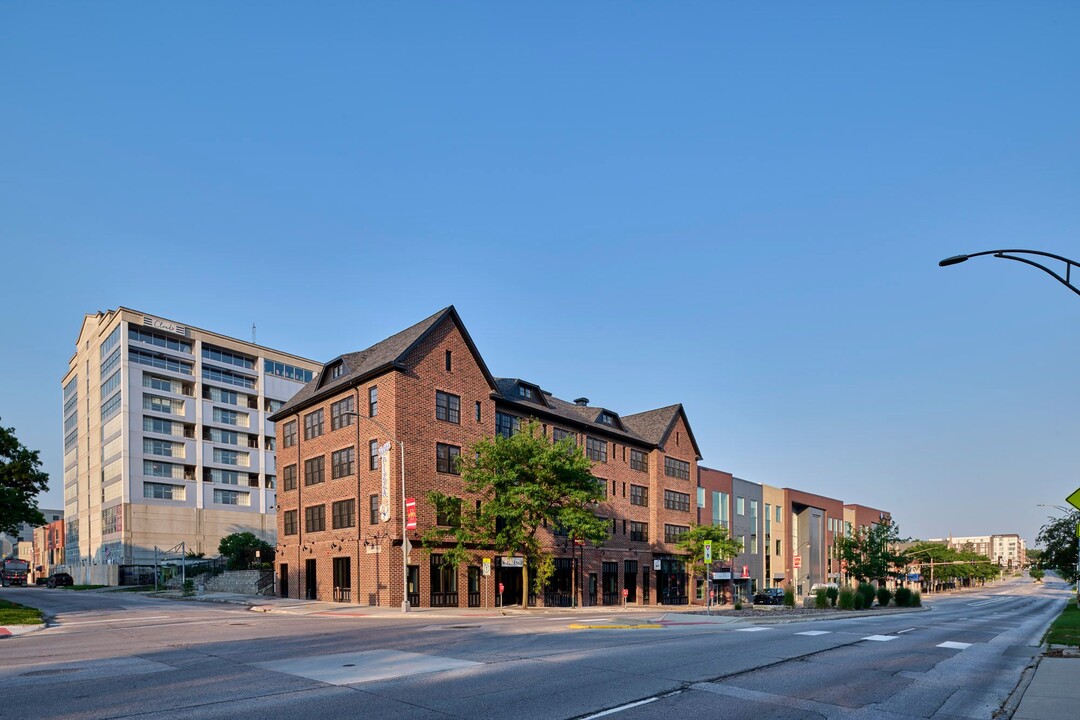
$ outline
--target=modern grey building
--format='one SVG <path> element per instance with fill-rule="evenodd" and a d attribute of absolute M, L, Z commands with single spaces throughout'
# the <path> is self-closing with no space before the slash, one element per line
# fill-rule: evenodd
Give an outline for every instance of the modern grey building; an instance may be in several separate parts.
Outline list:
<path fill-rule="evenodd" d="M 118 565 L 152 563 L 156 549 L 167 550 L 182 544 L 187 551 L 216 555 L 219 539 L 234 532 L 249 531 L 273 543 L 275 538 L 275 428 L 266 418 L 291 398 L 322 366 L 313 361 L 129 309 L 123 308 L 86 316 L 62 385 L 67 566 L 77 580 L 116 583 Z"/>

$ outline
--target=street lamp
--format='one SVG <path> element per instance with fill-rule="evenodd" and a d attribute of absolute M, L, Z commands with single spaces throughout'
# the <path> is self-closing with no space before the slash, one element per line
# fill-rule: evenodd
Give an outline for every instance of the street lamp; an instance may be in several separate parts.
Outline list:
<path fill-rule="evenodd" d="M 971 258 L 988 255 L 1003 259 L 1017 261 L 1034 267 L 1046 273 L 1078 295 L 1080 295 L 1080 289 L 1071 283 L 1071 271 L 1073 267 L 1080 268 L 1080 264 L 1063 256 L 1035 250 L 1011 249 L 993 250 L 958 255 L 946 258 L 940 261 L 938 266 L 945 267 L 964 262 Z M 1025 257 L 1018 256 L 1018 254 L 1050 258 L 1065 263 L 1065 271 L 1063 276 L 1041 264 Z"/>
<path fill-rule="evenodd" d="M 408 612 L 410 608 L 408 597 L 408 566 L 409 544 L 407 533 L 407 523 L 405 473 L 405 457 L 404 442 L 400 440 L 381 423 L 373 417 L 365 417 L 354 411 L 344 411 L 342 416 L 354 416 L 358 419 L 364 417 L 386 434 L 390 441 L 398 445 L 400 452 L 401 500 L 402 551 L 403 573 L 403 599 L 401 607 L 402 612 Z M 358 493 L 358 503 L 360 498 Z"/>

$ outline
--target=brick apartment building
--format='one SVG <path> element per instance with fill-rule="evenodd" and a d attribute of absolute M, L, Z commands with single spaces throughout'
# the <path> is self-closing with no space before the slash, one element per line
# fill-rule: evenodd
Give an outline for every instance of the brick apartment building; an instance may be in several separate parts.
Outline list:
<path fill-rule="evenodd" d="M 696 491 L 700 452 L 681 404 L 624 416 L 610 409 L 590 406 L 587 399 L 561 400 L 531 381 L 493 377 L 452 306 L 360 352 L 347 353 L 326 364 L 323 370 L 270 419 L 277 424 L 278 471 L 278 564 L 280 595 L 394 607 L 406 600 L 413 606 L 571 605 L 630 604 L 681 604 L 689 602 L 685 565 L 675 544 L 696 520 L 691 504 Z M 481 548 L 472 564 L 455 568 L 443 564 L 441 553 L 419 548 L 423 531 L 452 520 L 438 515 L 425 496 L 433 490 L 462 497 L 463 508 L 475 500 L 464 496 L 454 460 L 480 438 L 511 434 L 530 418 L 554 441 L 570 433 L 594 463 L 593 474 L 604 483 L 607 498 L 597 505 L 597 515 L 611 520 L 610 538 L 599 546 L 576 546 L 567 538 L 548 533 L 543 540 L 555 555 L 555 572 L 544 591 L 535 597 L 523 586 L 521 557 L 501 557 Z M 407 530 L 407 562 L 402 561 L 404 499 L 415 500 L 416 528 Z"/>

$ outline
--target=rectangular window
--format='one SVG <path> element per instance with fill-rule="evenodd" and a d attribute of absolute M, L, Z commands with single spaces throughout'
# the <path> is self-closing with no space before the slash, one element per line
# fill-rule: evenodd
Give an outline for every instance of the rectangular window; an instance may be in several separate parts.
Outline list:
<path fill-rule="evenodd" d="M 250 459 L 248 453 L 244 453 L 236 451 L 213 448 L 213 462 L 228 465 L 236 465 L 246 467 L 250 467 Z"/>
<path fill-rule="evenodd" d="M 352 425 L 354 418 L 354 398 L 350 396 L 338 402 L 331 405 L 331 429 L 335 430 Z"/>
<path fill-rule="evenodd" d="M 669 457 L 665 457 L 665 475 L 685 480 L 690 480 L 690 463 Z"/>
<path fill-rule="evenodd" d="M 446 498 L 444 503 L 437 510 L 436 524 L 440 526 L 460 527 L 461 503 L 461 498 Z"/>
<path fill-rule="evenodd" d="M 448 373 L 452 371 L 452 350 L 445 350 L 445 369 Z"/>
<path fill-rule="evenodd" d="M 180 415 L 184 414 L 184 403 L 181 401 L 143 393 L 143 409 L 161 413 Z"/>
<path fill-rule="evenodd" d="M 148 476 L 175 479 L 184 479 L 184 466 L 175 464 L 150 460 L 144 460 L 143 467 L 143 474 Z"/>
<path fill-rule="evenodd" d="M 218 428 L 204 427 L 203 435 L 203 439 L 209 441 L 223 444 L 236 445 L 240 444 L 240 435 L 235 431 L 224 430 Z"/>
<path fill-rule="evenodd" d="M 318 505 L 305 508 L 305 532 L 317 532 L 325 530 L 325 505 Z"/>
<path fill-rule="evenodd" d="M 755 554 L 758 553 L 758 534 L 751 534 L 750 539 L 750 548 L 748 552 Z"/>
<path fill-rule="evenodd" d="M 100 397 L 105 398 L 107 397 L 120 386 L 121 375 L 120 371 L 116 371 L 102 384 Z"/>
<path fill-rule="evenodd" d="M 120 337 L 121 326 L 118 324 L 102 343 L 100 347 L 100 357 L 102 358 L 106 357 L 113 348 L 117 347 Z"/>
<path fill-rule="evenodd" d="M 377 525 L 380 521 L 380 515 L 379 511 L 380 503 L 380 498 L 378 494 L 372 494 L 369 498 L 369 523 L 372 525 Z"/>
<path fill-rule="evenodd" d="M 324 482 L 324 457 L 320 456 L 312 459 L 305 460 L 304 465 L 304 486 L 310 486 Z"/>
<path fill-rule="evenodd" d="M 369 387 L 369 417 L 376 417 L 378 412 L 378 390 L 377 386 Z"/>
<path fill-rule="evenodd" d="M 782 523 L 782 509 L 780 505 L 775 506 L 775 523 Z"/>
<path fill-rule="evenodd" d="M 590 437 L 586 437 L 586 453 L 589 458 L 596 462 L 607 463 L 607 441 L 597 439 Z"/>
<path fill-rule="evenodd" d="M 683 493 L 670 490 L 664 490 L 664 504 L 666 509 L 689 512 L 690 508 L 690 495 Z"/>
<path fill-rule="evenodd" d="M 204 386 L 203 391 L 203 397 L 212 401 L 237 406 L 241 404 L 240 399 L 241 396 L 235 391 L 209 386 Z"/>
<path fill-rule="evenodd" d="M 256 388 L 256 379 L 239 373 L 207 365 L 203 365 L 202 372 L 203 379 L 251 389 Z"/>
<path fill-rule="evenodd" d="M 238 471 L 204 468 L 204 481 L 215 482 L 222 484 L 239 485 L 240 481 L 240 474 Z"/>
<path fill-rule="evenodd" d="M 576 435 L 572 432 L 555 426 L 552 431 L 552 435 L 553 443 L 557 443 L 566 438 L 571 438 L 576 445 Z"/>
<path fill-rule="evenodd" d="M 369 470 L 377 470 L 379 466 L 379 460 L 378 441 L 374 439 L 369 442 Z"/>
<path fill-rule="evenodd" d="M 178 435 L 182 434 L 182 425 L 171 421 L 149 416 L 144 416 L 143 423 L 143 428 L 145 432 L 151 432 L 166 435 Z"/>
<path fill-rule="evenodd" d="M 103 361 L 100 371 L 102 377 L 106 376 L 107 374 L 119 364 L 121 357 L 120 349 L 118 347 L 109 357 L 109 358 Z"/>
<path fill-rule="evenodd" d="M 286 491 L 295 490 L 297 486 L 297 465 L 294 464 L 283 467 L 282 472 L 282 477 L 283 489 Z"/>
<path fill-rule="evenodd" d="M 458 461 L 460 454 L 460 447 L 441 443 L 437 443 L 437 471 L 443 473 L 460 474 L 458 468 Z"/>
<path fill-rule="evenodd" d="M 735 511 L 736 515 L 741 516 L 745 516 L 745 498 L 736 495 Z"/>
<path fill-rule="evenodd" d="M 606 501 L 608 498 L 607 480 L 600 478 L 594 478 L 602 501 Z"/>
<path fill-rule="evenodd" d="M 337 529 L 354 527 L 355 523 L 355 502 L 352 498 L 348 500 L 339 501 L 332 503 L 332 528 Z"/>
<path fill-rule="evenodd" d="M 168 378 L 161 377 L 144 372 L 142 381 L 143 387 L 166 392 L 179 393 L 181 390 L 181 383 Z"/>
<path fill-rule="evenodd" d="M 349 447 L 332 453 L 332 477 L 333 479 L 354 475 L 355 447 Z"/>
<path fill-rule="evenodd" d="M 520 431 L 520 419 L 515 416 L 500 412 L 496 412 L 496 435 L 506 438 L 508 438 Z"/>
<path fill-rule="evenodd" d="M 635 449 L 631 449 L 630 454 L 630 467 L 635 470 L 646 472 L 648 471 L 648 455 L 644 452 Z"/>
<path fill-rule="evenodd" d="M 212 413 L 213 422 L 230 425 L 248 427 L 249 425 L 249 416 L 236 411 L 214 407 Z"/>
<path fill-rule="evenodd" d="M 749 514 L 752 519 L 756 519 L 758 516 L 758 501 L 751 499 L 749 502 Z"/>
<path fill-rule="evenodd" d="M 282 426 L 283 430 L 283 447 L 286 448 L 296 445 L 297 439 L 297 423 L 295 420 L 286 423 Z"/>
<path fill-rule="evenodd" d="M 697 506 L 699 509 L 705 507 L 706 503 L 706 492 L 705 488 L 699 487 L 697 490 Z"/>
<path fill-rule="evenodd" d="M 481 402 L 476 400 L 475 405 L 475 418 L 477 422 L 481 422 Z"/>
<path fill-rule="evenodd" d="M 775 556 L 782 556 L 782 540 L 775 540 Z"/>
<path fill-rule="evenodd" d="M 648 542 L 648 524 L 634 521 L 630 521 L 629 528 L 630 540 L 638 542 Z"/>
<path fill-rule="evenodd" d="M 145 330 L 135 327 L 129 327 L 129 340 L 145 343 L 159 347 L 188 354 L 192 354 L 192 346 L 190 341 L 178 339 L 168 335 Z"/>
<path fill-rule="evenodd" d="M 679 543 L 685 535 L 689 532 L 689 527 L 685 526 L 665 524 L 665 543 Z"/>
<path fill-rule="evenodd" d="M 630 487 L 630 504 L 639 506 L 648 507 L 648 488 L 644 486 L 640 486 L 631 484 Z"/>
<path fill-rule="evenodd" d="M 143 438 L 143 452 L 146 454 L 168 457 L 183 458 L 185 454 L 183 443 L 177 443 L 150 438 Z"/>
<path fill-rule="evenodd" d="M 309 414 L 304 417 L 304 437 L 306 441 L 322 435 L 324 422 L 323 418 L 324 414 L 322 408 Z"/>
<path fill-rule="evenodd" d="M 129 350 L 129 359 L 132 362 L 187 375 L 192 375 L 192 364 L 155 352 L 148 352 L 133 348 Z"/>
<path fill-rule="evenodd" d="M 297 522 L 297 510 L 288 510 L 283 512 L 283 535 L 296 535 L 298 531 Z"/>
<path fill-rule="evenodd" d="M 186 487 L 168 484 L 151 482 L 143 482 L 144 498 L 160 499 L 167 500 L 184 500 L 186 496 Z"/>
<path fill-rule="evenodd" d="M 460 397 L 456 395 L 451 394 L 440 391 L 436 391 L 436 419 L 456 424 L 460 424 Z"/>
<path fill-rule="evenodd" d="M 219 489 L 215 488 L 213 498 L 215 504 L 242 506 L 250 506 L 250 493 L 230 490 Z"/>
<path fill-rule="evenodd" d="M 228 364 L 251 370 L 255 369 L 255 359 L 245 355 L 237 353 L 211 345 L 203 343 L 202 348 L 202 357 L 219 363 Z"/>
<path fill-rule="evenodd" d="M 309 370 L 270 360 L 264 360 L 264 369 L 265 373 L 291 380 L 304 383 L 310 382 L 313 376 L 313 372 Z"/>
<path fill-rule="evenodd" d="M 113 397 L 101 405 L 101 420 L 104 421 L 120 411 L 122 397 L 123 393 L 118 391 Z"/>
<path fill-rule="evenodd" d="M 742 545 L 744 553 L 750 553 L 750 546 L 748 538 L 745 534 L 741 534 L 737 537 L 739 538 L 739 543 Z"/>

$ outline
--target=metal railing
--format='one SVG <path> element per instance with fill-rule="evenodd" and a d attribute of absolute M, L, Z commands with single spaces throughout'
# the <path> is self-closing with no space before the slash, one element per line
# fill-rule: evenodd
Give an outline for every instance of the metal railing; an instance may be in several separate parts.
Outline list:
<path fill-rule="evenodd" d="M 458 592 L 447 592 L 445 593 L 431 593 L 430 598 L 431 607 L 458 607 Z"/>
<path fill-rule="evenodd" d="M 481 592 L 468 592 L 468 607 L 481 607 Z"/>
<path fill-rule="evenodd" d="M 351 602 L 351 587 L 333 587 L 333 602 Z"/>

